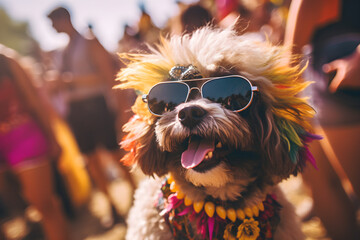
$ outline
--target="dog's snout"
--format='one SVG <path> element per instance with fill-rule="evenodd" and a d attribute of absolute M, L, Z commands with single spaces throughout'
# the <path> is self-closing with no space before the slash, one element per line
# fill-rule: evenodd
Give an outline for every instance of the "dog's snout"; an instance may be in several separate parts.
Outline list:
<path fill-rule="evenodd" d="M 204 109 L 198 106 L 188 106 L 190 107 L 186 107 L 180 110 L 178 114 L 179 119 L 182 124 L 187 127 L 193 127 L 197 125 L 207 113 L 208 112 Z"/>

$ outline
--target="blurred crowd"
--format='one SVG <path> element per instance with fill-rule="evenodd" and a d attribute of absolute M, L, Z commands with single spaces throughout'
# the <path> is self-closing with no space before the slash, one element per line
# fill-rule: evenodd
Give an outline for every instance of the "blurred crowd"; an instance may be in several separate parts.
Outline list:
<path fill-rule="evenodd" d="M 49 24 L 59 33 L 65 33 L 69 40 L 65 48 L 46 52 L 34 44 L 28 55 L 20 55 L 20 49 L 12 49 L 0 41 L 0 239 L 39 239 L 60 240 L 75 239 L 68 226 L 80 216 L 79 208 L 87 208 L 94 189 L 100 192 L 108 199 L 109 212 L 97 220 L 104 229 L 109 229 L 118 224 L 125 225 L 126 211 L 119 211 L 116 201 L 130 200 L 140 177 L 119 162 L 124 152 L 118 147 L 122 137 L 122 126 L 131 116 L 131 107 L 137 94 L 128 90 L 113 90 L 117 71 L 126 65 L 118 59 L 117 53 L 146 52 L 164 36 L 188 34 L 205 25 L 217 26 L 223 28 L 230 26 L 239 16 L 243 25 L 243 33 L 274 44 L 286 44 L 294 54 L 299 54 L 299 61 L 309 65 L 304 74 L 306 80 L 315 82 L 308 92 L 319 115 L 313 123 L 315 131 L 324 137 L 320 144 L 315 143 L 311 148 L 318 163 L 319 170 L 306 170 L 302 176 L 304 186 L 312 198 L 311 207 L 301 216 L 304 222 L 314 217 L 320 219 L 327 233 L 323 237 L 334 239 L 359 239 L 359 213 L 360 181 L 358 172 L 360 168 L 359 146 L 360 140 L 360 14 L 360 3 L 356 0 L 202 0 L 190 5 L 177 1 L 179 13 L 168 20 L 167 24 L 161 28 L 155 25 L 144 4 L 140 4 L 141 15 L 136 25 L 126 25 L 116 51 L 110 53 L 96 37 L 90 23 L 85 32 L 75 29 L 72 23 L 71 9 L 63 6 L 56 6 L 47 13 Z M 22 236 L 11 237 L 6 223 L 17 217 L 23 218 L 27 229 Z M 129 191 L 120 192 L 120 199 L 113 199 L 110 186 L 113 181 L 126 182 Z"/>

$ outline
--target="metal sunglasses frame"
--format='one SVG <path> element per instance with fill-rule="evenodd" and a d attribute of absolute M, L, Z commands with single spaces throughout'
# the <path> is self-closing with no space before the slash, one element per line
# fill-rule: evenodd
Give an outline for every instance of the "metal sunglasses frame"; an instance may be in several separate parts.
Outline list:
<path fill-rule="evenodd" d="M 230 76 L 215 77 L 211 78 L 207 78 L 191 79 L 187 80 L 171 81 L 166 81 L 158 83 L 151 87 L 148 94 L 146 94 L 142 95 L 142 98 L 143 102 L 148 103 L 149 92 L 150 93 L 152 89 L 161 84 L 170 84 L 174 83 L 179 84 L 185 84 L 188 89 L 186 98 L 184 102 L 183 103 L 187 102 L 191 91 L 195 89 L 198 90 L 201 95 L 202 99 L 203 98 L 203 92 L 202 92 L 204 85 L 210 82 L 215 80 L 224 79 L 232 77 L 236 77 L 246 81 L 248 82 L 251 88 L 251 97 L 247 105 L 242 108 L 238 110 L 233 110 L 233 112 L 239 112 L 243 111 L 249 107 L 253 100 L 254 93 L 255 91 L 259 91 L 257 86 L 253 86 L 251 82 L 245 77 L 240 75 L 228 75 Z M 199 81 L 203 81 L 206 80 L 199 89 L 199 87 L 194 87 L 190 88 L 190 86 L 186 83 L 189 82 Z M 156 116 L 160 117 L 164 114 L 157 114 L 151 111 L 149 104 L 146 105 L 148 105 L 148 109 L 150 113 Z"/>

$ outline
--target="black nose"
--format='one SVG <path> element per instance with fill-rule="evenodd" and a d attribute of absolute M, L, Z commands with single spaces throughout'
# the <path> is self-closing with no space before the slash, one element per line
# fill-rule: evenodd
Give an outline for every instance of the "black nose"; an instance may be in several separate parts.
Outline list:
<path fill-rule="evenodd" d="M 191 128 L 195 126 L 199 123 L 200 123 L 203 118 L 207 113 L 208 112 L 204 109 L 198 106 L 191 106 L 183 108 L 179 111 L 178 116 L 181 123 L 185 126 Z"/>

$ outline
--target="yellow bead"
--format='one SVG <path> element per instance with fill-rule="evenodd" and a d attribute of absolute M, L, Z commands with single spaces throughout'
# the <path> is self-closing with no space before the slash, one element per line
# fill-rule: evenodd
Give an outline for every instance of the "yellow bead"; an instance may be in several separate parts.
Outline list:
<path fill-rule="evenodd" d="M 206 214 L 210 217 L 213 217 L 215 211 L 215 207 L 214 203 L 210 202 L 206 202 L 205 204 L 205 208 L 204 206 Z"/>
<path fill-rule="evenodd" d="M 167 183 L 170 184 L 174 181 L 174 180 L 171 174 L 170 173 L 167 179 Z"/>
<path fill-rule="evenodd" d="M 176 195 L 178 199 L 183 199 L 185 196 L 184 192 L 183 194 L 180 190 L 178 190 Z"/>
<path fill-rule="evenodd" d="M 172 192 L 176 192 L 178 189 L 178 188 L 175 182 L 172 182 L 170 185 L 170 189 Z"/>
<path fill-rule="evenodd" d="M 216 206 L 216 212 L 219 217 L 223 219 L 226 219 L 226 211 L 224 207 L 220 206 Z"/>
<path fill-rule="evenodd" d="M 241 220 L 244 220 L 245 218 L 245 214 L 243 210 L 241 209 L 237 209 L 236 212 L 237 217 Z"/>
<path fill-rule="evenodd" d="M 185 196 L 184 202 L 185 206 L 189 206 L 192 205 L 193 201 L 187 196 Z"/>
<path fill-rule="evenodd" d="M 258 205 L 258 207 L 260 211 L 264 211 L 264 206 L 262 202 Z"/>
<path fill-rule="evenodd" d="M 257 206 L 253 206 L 252 209 L 252 211 L 255 217 L 258 217 L 259 215 L 259 208 Z"/>
<path fill-rule="evenodd" d="M 236 220 L 236 213 L 234 209 L 232 208 L 228 209 L 227 210 L 227 217 L 233 222 L 237 221 Z"/>
<path fill-rule="evenodd" d="M 204 205 L 204 201 L 198 201 L 200 202 L 195 202 L 193 205 L 193 207 L 196 213 L 198 213 L 202 210 Z"/>
<path fill-rule="evenodd" d="M 248 207 L 244 209 L 245 215 L 250 218 L 254 217 L 253 216 L 253 213 L 251 209 Z"/>

